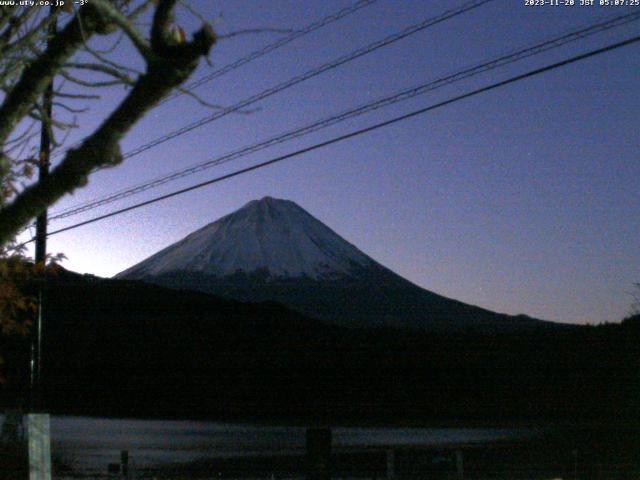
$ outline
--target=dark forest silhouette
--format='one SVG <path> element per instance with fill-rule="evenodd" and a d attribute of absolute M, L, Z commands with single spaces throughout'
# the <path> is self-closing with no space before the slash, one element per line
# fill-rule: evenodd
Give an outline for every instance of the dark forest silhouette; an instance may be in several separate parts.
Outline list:
<path fill-rule="evenodd" d="M 138 282 L 99 279 L 63 271 L 51 279 L 47 303 L 43 373 L 46 403 L 53 413 L 156 417 L 197 417 L 295 421 L 320 420 L 351 422 L 423 423 L 428 422 L 496 423 L 564 421 L 627 424 L 636 421 L 640 388 L 640 316 L 635 315 L 618 324 L 551 329 L 545 328 L 518 333 L 482 334 L 475 332 L 433 333 L 384 329 L 348 329 L 308 319 L 276 303 L 246 304 L 195 292 L 171 290 Z M 8 367 L 8 383 L 3 389 L 3 402 L 7 407 L 24 397 L 28 347 L 13 341 Z"/>

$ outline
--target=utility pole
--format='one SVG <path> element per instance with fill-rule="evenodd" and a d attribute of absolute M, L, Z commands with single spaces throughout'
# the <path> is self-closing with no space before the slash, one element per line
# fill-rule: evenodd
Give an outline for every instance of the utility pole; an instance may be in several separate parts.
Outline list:
<path fill-rule="evenodd" d="M 46 276 L 43 269 L 46 265 L 48 213 L 46 209 L 36 218 L 35 259 L 35 263 L 41 270 L 40 280 L 38 284 L 38 301 L 37 320 L 32 342 L 31 355 L 31 385 L 32 409 L 42 409 L 42 383 L 41 379 L 42 365 L 42 350 L 43 314 L 45 299 L 45 288 Z M 53 128 L 51 124 L 53 105 L 54 82 L 52 78 L 43 94 L 42 103 L 43 110 L 45 117 L 41 123 L 40 147 L 39 151 L 38 168 L 39 181 L 41 182 L 49 176 L 50 164 L 50 154 L 52 141 L 51 134 Z M 52 4 L 50 8 L 50 14 L 54 17 L 48 27 L 47 46 L 57 32 L 57 24 L 56 7 Z"/>
<path fill-rule="evenodd" d="M 27 416 L 27 426 L 26 431 L 28 448 L 29 480 L 51 480 L 50 421 L 50 414 L 44 413 L 45 407 L 43 400 L 42 369 L 42 357 L 43 313 L 45 304 L 46 280 L 46 250 L 48 214 L 46 209 L 36 218 L 35 262 L 39 269 L 37 321 L 32 337 L 30 374 L 30 410 Z M 49 175 L 52 138 L 52 121 L 54 83 L 53 76 L 43 94 L 42 100 L 43 116 L 41 124 L 41 130 L 38 168 L 39 182 L 45 180 Z M 57 15 L 56 8 L 52 3 L 49 13 L 52 17 L 47 33 L 47 48 L 57 32 Z"/>

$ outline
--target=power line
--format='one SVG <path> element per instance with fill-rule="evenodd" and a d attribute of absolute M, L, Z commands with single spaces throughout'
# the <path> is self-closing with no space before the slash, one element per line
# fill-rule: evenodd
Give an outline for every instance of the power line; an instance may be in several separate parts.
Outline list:
<path fill-rule="evenodd" d="M 352 5 L 344 8 L 315 22 L 314 22 L 295 32 L 248 54 L 216 70 L 185 86 L 182 91 L 176 91 L 161 100 L 158 105 L 161 105 L 184 94 L 185 90 L 192 90 L 210 81 L 220 77 L 248 63 L 276 50 L 301 37 L 311 33 L 323 27 L 339 20 L 353 13 L 378 1 L 379 0 L 359 0 Z M 81 141 L 65 149 L 54 153 L 51 157 L 58 157 L 64 154 L 70 149 L 75 148 L 81 144 Z"/>
<path fill-rule="evenodd" d="M 511 52 L 435 80 L 393 94 L 377 100 L 295 129 L 277 135 L 268 139 L 158 178 L 64 210 L 52 216 L 51 220 L 66 218 L 100 207 L 173 181 L 237 159 L 267 148 L 331 126 L 341 122 L 428 92 L 474 76 L 562 46 L 566 44 L 640 19 L 640 11 L 629 14 L 617 16 L 549 39 L 529 47 Z"/>
<path fill-rule="evenodd" d="M 318 143 L 246 168 L 240 169 L 228 174 L 221 176 L 124 208 L 50 232 L 48 236 L 71 230 L 130 211 L 219 182 L 307 153 L 391 125 L 477 95 L 574 63 L 600 54 L 614 50 L 640 41 L 640 35 L 631 38 L 548 65 L 472 91 L 400 116 L 352 132 L 323 142 Z M 31 243 L 33 239 L 24 242 L 21 246 Z"/>
<path fill-rule="evenodd" d="M 619 26 L 640 19 L 640 12 L 619 16 L 543 42 L 522 50 L 518 50 L 437 80 L 408 89 L 376 101 L 354 108 L 333 116 L 276 136 L 269 139 L 204 162 L 200 163 L 153 180 L 134 186 L 95 200 L 69 208 L 52 217 L 52 219 L 62 219 L 101 206 L 156 187 L 174 180 L 185 177 L 272 146 L 330 126 L 345 120 L 450 84 L 505 65 L 561 46 L 572 41 Z"/>
<path fill-rule="evenodd" d="M 336 12 L 318 21 L 314 22 L 299 30 L 274 42 L 216 70 L 191 83 L 187 84 L 184 88 L 187 90 L 192 90 L 200 86 L 224 75 L 281 47 L 286 45 L 299 38 L 347 16 L 359 10 L 376 2 L 378 0 L 360 0 L 352 5 Z M 165 103 L 181 95 L 183 92 L 177 91 L 163 99 L 160 104 Z"/>
<path fill-rule="evenodd" d="M 448 10 L 442 14 L 422 21 L 405 29 L 329 62 L 267 89 L 244 100 L 232 106 L 223 109 L 155 139 L 123 154 L 123 159 L 128 159 L 165 142 L 185 134 L 197 128 L 221 118 L 227 115 L 241 110 L 257 102 L 319 75 L 398 41 L 428 28 L 486 4 L 494 0 L 473 0 L 464 4 L 460 7 Z"/>
<path fill-rule="evenodd" d="M 454 9 L 450 9 L 437 16 L 428 18 L 418 23 L 338 58 L 290 79 L 223 109 L 155 139 L 123 154 L 123 160 L 130 158 L 165 142 L 185 134 L 195 129 L 219 119 L 227 115 L 241 110 L 257 102 L 289 88 L 370 53 L 433 26 L 493 1 L 494 0 L 472 0 Z M 109 167 L 103 167 L 95 170 L 98 171 Z"/>

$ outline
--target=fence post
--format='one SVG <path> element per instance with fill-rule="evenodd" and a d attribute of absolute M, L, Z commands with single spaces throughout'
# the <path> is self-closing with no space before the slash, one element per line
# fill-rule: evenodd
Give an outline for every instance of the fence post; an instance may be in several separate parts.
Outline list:
<path fill-rule="evenodd" d="M 27 415 L 27 433 L 29 466 L 29 476 L 30 480 L 51 480 L 51 463 L 50 440 L 50 416 L 47 414 L 37 413 L 31 413 Z"/>
<path fill-rule="evenodd" d="M 332 432 L 330 428 L 308 428 L 306 432 L 306 478 L 309 480 L 330 480 L 330 470 L 331 452 Z"/>

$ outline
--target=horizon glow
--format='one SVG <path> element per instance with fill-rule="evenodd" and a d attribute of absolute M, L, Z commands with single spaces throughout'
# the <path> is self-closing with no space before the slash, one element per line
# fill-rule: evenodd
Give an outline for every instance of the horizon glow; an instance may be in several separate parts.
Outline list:
<path fill-rule="evenodd" d="M 268 195 L 294 201 L 369 256 L 418 285 L 442 295 L 499 312 L 574 323 L 618 321 L 628 313 L 632 283 L 640 281 L 640 193 L 636 180 L 640 178 L 638 114 L 640 110 L 640 46 L 631 46 L 447 106 L 429 114 L 207 188 L 50 238 L 49 251 L 67 254 L 66 269 L 110 277 L 251 200 Z M 261 102 L 260 111 L 227 117 L 131 159 L 119 167 L 94 174 L 87 187 L 61 201 L 52 212 L 179 169 L 329 115 L 462 68 L 633 8 L 577 7 L 525 7 L 522 2 L 496 1 L 324 74 Z M 405 0 L 399 3 L 382 0 L 196 90 L 212 103 L 228 105 L 462 2 Z M 436 91 L 168 185 L 50 226 L 55 229 L 164 193 L 381 121 L 511 76 L 631 36 L 640 22 L 636 22 Z M 298 28 L 353 3 L 348 1 L 224 1 L 199 0 L 194 5 L 209 16 L 225 11 L 216 28 L 223 32 L 257 27 Z M 123 141 L 124 152 L 210 112 L 185 96 L 154 109 Z M 219 67 L 277 38 L 276 34 L 239 36 L 219 43 L 210 58 Z M 107 111 L 101 103 L 85 120 L 88 129 Z M 203 62 L 193 80 L 211 70 Z M 185 19 L 190 31 L 197 25 Z"/>

